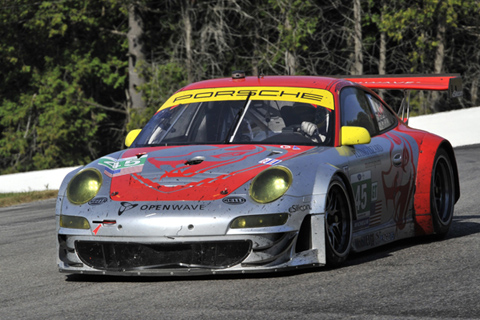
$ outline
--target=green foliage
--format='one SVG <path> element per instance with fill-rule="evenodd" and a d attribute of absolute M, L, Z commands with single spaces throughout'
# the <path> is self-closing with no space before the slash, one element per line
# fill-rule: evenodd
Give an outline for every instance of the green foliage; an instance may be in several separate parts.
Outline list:
<path fill-rule="evenodd" d="M 147 104 L 146 110 L 130 110 L 130 118 L 127 127 L 127 131 L 143 127 L 169 97 L 179 89 L 187 84 L 187 77 L 185 68 L 177 63 L 171 62 L 162 65 L 152 64 L 151 65 L 142 67 L 142 75 L 145 77 L 146 81 L 145 85 L 138 89 L 142 91 Z"/>
<path fill-rule="evenodd" d="M 188 78 L 198 80 L 228 76 L 234 69 L 243 69 L 249 74 L 316 74 L 323 75 L 346 74 L 351 70 L 353 47 L 353 3 L 346 0 L 315 1 L 311 0 L 152 1 L 144 0 L 71 0 L 49 1 L 18 0 L 6 2 L 0 9 L 0 64 L 2 68 L 0 75 L 0 173 L 84 164 L 99 156 L 120 149 L 127 130 L 142 127 L 172 93 L 186 85 Z M 433 72 L 438 48 L 446 47 L 442 68 L 446 72 L 462 73 L 467 100 L 452 107 L 467 107 L 478 102 L 478 83 L 480 76 L 480 18 L 480 2 L 476 0 L 361 0 L 364 74 L 378 73 L 380 34 L 386 35 L 386 69 L 388 74 Z M 128 12 L 133 4 L 143 22 L 144 32 L 137 44 L 141 46 L 146 59 L 136 65 L 146 81 L 140 88 L 147 106 L 145 110 L 130 110 L 128 98 Z M 431 112 L 431 98 L 427 93 L 412 94 L 413 113 Z M 399 101 L 400 93 L 386 93 L 389 101 Z M 438 25 L 445 26 L 444 40 L 439 36 Z M 187 47 L 194 56 L 187 62 Z M 451 108 L 451 102 L 447 102 L 439 110 Z"/>
<path fill-rule="evenodd" d="M 121 107 L 115 100 L 123 101 L 127 63 L 124 51 L 126 38 L 104 30 L 127 18 L 110 1 L 44 1 L 40 2 L 18 1 L 0 10 L 2 26 L 9 28 L 0 46 L 0 60 L 5 66 L 1 80 L 0 100 L 0 173 L 76 165 L 89 162 L 101 153 L 102 127 L 108 124 L 109 114 L 97 106 Z M 117 12 L 114 16 L 104 17 L 105 9 Z"/>
<path fill-rule="evenodd" d="M 275 11 L 271 14 L 281 18 L 278 25 L 279 35 L 279 39 L 282 47 L 292 52 L 299 49 L 304 50 L 308 49 L 308 45 L 307 40 L 309 36 L 315 32 L 315 29 L 318 19 L 314 14 L 317 8 L 312 1 L 287 1 L 269 0 L 270 7 Z"/>
<path fill-rule="evenodd" d="M 152 64 L 148 67 L 143 65 L 142 73 L 146 80 L 146 84 L 142 87 L 138 89 L 142 90 L 142 91 L 147 103 L 147 109 L 139 112 L 135 110 L 131 110 L 130 115 L 130 120 L 127 126 L 127 131 L 143 127 L 146 123 L 156 112 L 168 98 L 179 89 L 187 84 L 187 77 L 185 68 L 177 63 L 173 62 L 162 64 L 163 65 Z"/>
<path fill-rule="evenodd" d="M 450 0 L 441 1 L 437 0 L 409 1 L 404 0 L 386 1 L 382 7 L 381 14 L 377 13 L 372 17 L 372 21 L 378 26 L 379 31 L 384 32 L 394 41 L 400 43 L 405 42 L 411 46 L 406 53 L 411 61 L 410 72 L 426 72 L 429 67 L 428 65 L 434 55 L 434 51 L 439 44 L 436 35 L 438 31 L 438 23 L 443 20 L 449 29 L 457 28 L 458 24 L 458 13 L 464 11 L 466 6 L 466 2 L 474 3 L 472 1 Z M 377 1 L 370 1 L 370 7 L 375 5 Z"/>

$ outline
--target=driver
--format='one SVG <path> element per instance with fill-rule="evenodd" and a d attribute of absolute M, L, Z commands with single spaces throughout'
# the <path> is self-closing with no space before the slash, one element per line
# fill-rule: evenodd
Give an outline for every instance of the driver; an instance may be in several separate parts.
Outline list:
<path fill-rule="evenodd" d="M 301 122 L 301 131 L 315 143 L 324 142 L 326 137 L 325 136 L 320 134 L 318 130 L 318 128 L 314 123 L 306 121 Z"/>
<path fill-rule="evenodd" d="M 299 127 L 299 131 L 305 136 L 309 138 L 315 143 L 324 142 L 327 137 L 319 132 L 321 128 L 325 132 L 325 125 L 327 118 L 325 109 L 319 106 L 315 106 L 311 104 L 295 102 L 293 106 L 286 106 L 281 109 L 282 117 L 287 126 L 291 125 Z"/>

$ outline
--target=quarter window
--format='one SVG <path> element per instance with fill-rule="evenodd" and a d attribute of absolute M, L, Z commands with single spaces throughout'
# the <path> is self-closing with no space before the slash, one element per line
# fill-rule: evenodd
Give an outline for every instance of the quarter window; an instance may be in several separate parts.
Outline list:
<path fill-rule="evenodd" d="M 373 112 L 377 121 L 378 125 L 380 131 L 387 129 L 395 124 L 395 116 L 377 99 L 371 95 L 370 94 L 366 94 L 366 96 L 369 102 L 372 107 Z"/>

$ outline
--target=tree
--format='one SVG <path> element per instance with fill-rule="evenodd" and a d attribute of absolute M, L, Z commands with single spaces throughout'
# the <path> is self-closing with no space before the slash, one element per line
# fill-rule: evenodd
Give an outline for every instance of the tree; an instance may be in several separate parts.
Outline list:
<path fill-rule="evenodd" d="M 356 75 L 363 75 L 363 59 L 362 36 L 362 23 L 361 19 L 362 15 L 362 10 L 360 0 L 353 0 L 354 30 L 354 55 L 352 69 L 351 74 Z"/>
<path fill-rule="evenodd" d="M 2 172 L 10 172 L 76 165 L 90 161 L 106 150 L 119 147 L 118 141 L 123 135 L 117 124 L 125 122 L 125 112 L 120 101 L 124 101 L 125 70 L 127 62 L 121 49 L 125 46 L 117 35 L 105 31 L 113 25 L 120 25 L 125 18 L 116 4 L 109 1 L 84 1 L 44 2 L 17 1 L 0 9 L 3 39 L 0 49 L 0 60 L 5 66 L 0 88 L 0 127 L 2 131 L 0 139 L 0 163 Z"/>
<path fill-rule="evenodd" d="M 387 56 L 386 73 L 431 73 L 462 72 L 458 64 L 451 64 L 446 57 L 452 54 L 456 46 L 452 45 L 455 40 L 454 34 L 459 26 L 463 24 L 465 20 L 460 15 L 468 16 L 479 9 L 479 1 L 441 0 L 431 0 L 415 1 L 403 0 L 389 1 L 388 6 L 382 5 L 383 1 L 369 1 L 369 11 L 379 7 L 383 10 L 371 14 L 371 20 L 382 34 L 386 32 L 389 49 L 385 51 Z M 436 93 L 428 93 L 431 97 L 421 101 L 417 107 L 419 111 L 429 113 L 444 109 L 446 104 L 442 97 Z"/>
<path fill-rule="evenodd" d="M 249 75 L 305 74 L 314 75 L 457 72 L 463 75 L 466 99 L 433 105 L 430 97 L 412 99 L 417 112 L 428 113 L 449 108 L 468 107 L 479 103 L 478 91 L 480 72 L 480 2 L 476 0 L 370 0 L 366 1 L 328 0 L 214 0 L 210 1 L 188 0 L 118 0 L 50 1 L 17 0 L 6 2 L 0 9 L 1 42 L 0 47 L 0 173 L 82 164 L 122 147 L 126 129 L 141 128 L 171 94 L 189 82 L 230 75 L 233 70 L 245 70 Z M 395 106 L 402 93 L 389 91 L 384 94 Z"/>
<path fill-rule="evenodd" d="M 141 70 L 140 70 L 145 63 L 145 57 L 143 45 L 143 22 L 139 12 L 139 5 L 137 1 L 132 1 L 126 4 L 128 8 L 128 30 L 127 34 L 128 42 L 128 83 L 129 109 L 133 108 L 138 112 L 142 113 L 145 109 L 146 105 L 141 93 L 140 88 L 144 85 L 145 81 L 141 74 Z"/>

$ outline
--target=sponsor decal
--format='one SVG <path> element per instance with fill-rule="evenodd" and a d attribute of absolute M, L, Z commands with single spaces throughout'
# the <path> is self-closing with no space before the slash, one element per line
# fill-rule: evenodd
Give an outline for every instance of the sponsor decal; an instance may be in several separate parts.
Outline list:
<path fill-rule="evenodd" d="M 354 230 L 358 230 L 367 228 L 368 227 L 370 223 L 370 219 L 369 218 L 365 218 L 367 219 L 356 220 L 353 222 L 353 226 Z"/>
<path fill-rule="evenodd" d="M 233 196 L 229 197 L 222 199 L 223 202 L 227 204 L 233 205 L 237 205 L 242 204 L 246 202 L 246 199 L 242 197 L 236 196 Z"/>
<path fill-rule="evenodd" d="M 307 210 L 311 210 L 311 208 L 310 204 L 305 204 L 307 205 L 293 205 L 288 209 L 289 213 L 294 213 L 299 211 L 303 212 Z"/>
<path fill-rule="evenodd" d="M 321 89 L 311 88 L 285 87 L 227 87 L 225 88 L 210 88 L 190 90 L 181 91 L 171 96 L 158 111 L 181 104 L 186 104 L 199 102 L 214 101 L 239 100 L 245 100 L 249 95 L 251 100 L 274 100 L 298 102 L 308 103 L 321 106 L 334 110 L 333 94 L 329 91 Z"/>
<path fill-rule="evenodd" d="M 99 159 L 99 165 L 106 167 L 104 173 L 111 178 L 128 174 L 137 173 L 141 172 L 145 163 L 147 159 L 147 155 L 142 155 L 139 157 L 136 156 L 122 159 L 117 159 L 110 157 L 103 157 Z"/>
<path fill-rule="evenodd" d="M 393 231 L 379 231 L 375 233 L 375 245 L 379 245 L 391 242 L 395 240 L 395 232 Z"/>
<path fill-rule="evenodd" d="M 270 158 L 266 158 L 258 162 L 261 164 L 270 165 L 276 165 L 282 162 L 282 160 L 274 159 Z"/>
<path fill-rule="evenodd" d="M 104 203 L 108 201 L 107 197 L 97 197 L 99 198 L 94 198 L 87 203 L 90 205 L 99 205 Z"/>
<path fill-rule="evenodd" d="M 463 92 L 461 91 L 453 91 L 451 95 L 452 98 L 461 97 L 463 96 Z"/>
<path fill-rule="evenodd" d="M 366 248 L 370 248 L 374 246 L 374 236 L 373 234 L 369 234 L 355 239 L 355 246 L 357 249 Z"/>
<path fill-rule="evenodd" d="M 138 204 L 132 204 L 128 202 L 121 202 L 120 209 L 119 207 L 118 214 L 119 216 L 123 214 L 124 212 L 132 209 L 138 206 Z"/>
<path fill-rule="evenodd" d="M 381 153 L 385 149 L 380 145 L 368 145 L 370 146 L 362 145 L 357 145 L 355 149 L 355 157 L 358 158 L 366 157 L 374 155 Z"/>
<path fill-rule="evenodd" d="M 168 204 L 158 204 L 154 205 L 142 205 L 139 210 L 148 211 L 153 211 L 151 210 L 160 211 L 170 211 L 168 210 L 177 211 L 188 211 L 201 210 L 205 210 L 205 205 L 201 204 L 195 205 L 173 204 L 172 205 Z"/>
<path fill-rule="evenodd" d="M 280 148 L 287 150 L 292 149 L 290 150 L 300 151 L 301 149 L 300 147 L 293 145 L 295 146 L 285 145 L 281 145 Z"/>
<path fill-rule="evenodd" d="M 369 248 L 379 246 L 388 243 L 393 242 L 396 238 L 395 231 L 391 229 L 390 230 L 386 229 L 388 230 L 383 230 L 368 234 L 355 239 L 354 241 L 356 249 L 365 248 Z"/>

